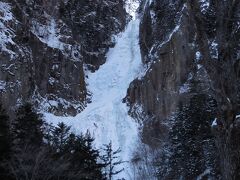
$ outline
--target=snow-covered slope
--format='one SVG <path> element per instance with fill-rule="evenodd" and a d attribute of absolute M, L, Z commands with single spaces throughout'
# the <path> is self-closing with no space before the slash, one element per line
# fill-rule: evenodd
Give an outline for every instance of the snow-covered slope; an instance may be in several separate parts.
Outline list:
<path fill-rule="evenodd" d="M 100 69 L 94 73 L 88 74 L 88 79 L 86 79 L 88 85 L 88 89 L 92 94 L 92 101 L 86 108 L 86 109 L 75 117 L 58 117 L 51 114 L 45 114 L 46 120 L 56 125 L 57 123 L 62 121 L 71 126 L 77 132 L 86 132 L 88 129 L 95 138 L 96 147 L 99 148 L 104 144 L 106 144 L 112 141 L 114 149 L 120 147 L 122 151 L 120 155 L 122 160 L 127 161 L 131 161 L 131 154 L 133 151 L 138 140 L 138 125 L 128 114 L 128 108 L 122 101 L 126 94 L 127 89 L 131 81 L 135 79 L 141 70 L 142 66 L 138 40 L 139 34 L 139 19 L 130 21 L 124 33 L 119 34 L 116 38 L 117 39 L 115 47 L 109 50 L 106 63 L 100 67 Z M 125 163 L 121 165 L 126 169 L 115 178 L 120 178 L 131 179 L 131 170 L 130 163 Z"/>

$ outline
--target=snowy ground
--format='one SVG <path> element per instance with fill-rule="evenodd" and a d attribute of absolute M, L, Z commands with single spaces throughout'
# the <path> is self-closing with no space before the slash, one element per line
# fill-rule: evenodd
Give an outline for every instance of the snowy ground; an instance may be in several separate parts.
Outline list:
<path fill-rule="evenodd" d="M 120 155 L 123 161 L 130 161 L 131 159 L 132 153 L 138 141 L 138 125 L 128 114 L 128 109 L 126 104 L 122 103 L 122 100 L 125 96 L 128 88 L 131 81 L 135 79 L 142 69 L 140 51 L 138 42 L 139 30 L 139 20 L 137 19 L 131 21 L 128 25 L 125 31 L 117 36 L 117 42 L 114 48 L 110 49 L 107 55 L 107 60 L 105 64 L 101 66 L 97 72 L 88 74 L 88 79 L 86 79 L 88 85 L 88 89 L 92 94 L 92 103 L 88 104 L 85 110 L 75 117 L 58 117 L 51 114 L 45 113 L 45 117 L 47 121 L 52 123 L 55 125 L 59 122 L 64 122 L 72 127 L 75 132 L 86 132 L 88 129 L 95 138 L 96 147 L 99 148 L 104 144 L 108 144 L 111 140 L 115 149 L 120 147 L 122 151 Z M 124 178 L 127 180 L 132 178 L 130 163 L 126 163 L 122 165 L 126 170 L 114 178 Z"/>

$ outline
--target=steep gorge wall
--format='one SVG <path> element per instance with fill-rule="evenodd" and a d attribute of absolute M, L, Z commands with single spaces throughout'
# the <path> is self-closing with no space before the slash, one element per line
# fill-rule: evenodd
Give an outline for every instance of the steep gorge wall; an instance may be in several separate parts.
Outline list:
<path fill-rule="evenodd" d="M 135 105 L 141 105 L 146 116 L 152 117 L 157 120 L 162 120 L 167 118 L 178 109 L 179 102 L 188 100 L 190 93 L 191 85 L 190 83 L 197 75 L 202 76 L 206 75 L 204 71 L 197 66 L 196 58 L 195 29 L 192 23 L 193 19 L 189 16 L 187 7 L 180 1 L 176 3 L 176 10 L 173 5 L 171 6 L 163 3 L 163 4 L 156 2 L 146 5 L 142 15 L 142 20 L 140 30 L 141 33 L 140 42 L 142 57 L 146 67 L 146 71 L 143 77 L 137 79 L 129 86 L 127 98 L 131 108 L 133 115 L 135 108 L 139 108 Z M 206 90 L 207 86 L 202 88 Z M 207 81 L 205 78 L 203 81 Z"/>
<path fill-rule="evenodd" d="M 237 115 L 240 111 L 238 99 L 239 95 L 239 54 L 239 41 L 235 42 L 233 37 L 239 38 L 239 13 L 236 7 L 240 7 L 237 1 L 231 1 L 221 4 L 214 1 L 180 1 L 171 2 L 167 0 L 159 1 L 152 1 L 143 1 L 140 10 L 141 15 L 140 40 L 142 59 L 146 67 L 146 72 L 140 77 L 131 83 L 126 98 L 130 108 L 129 113 L 143 124 L 142 131 L 142 140 L 158 153 L 154 162 L 157 166 L 157 176 L 161 179 L 193 179 L 197 178 L 230 179 L 239 179 L 239 148 L 240 143 L 236 138 L 240 131 Z M 231 50 L 224 38 L 229 36 L 226 34 L 231 34 L 230 42 Z M 232 16 L 230 22 L 224 19 L 228 16 Z M 230 14 L 220 15 L 221 12 L 227 12 Z M 215 117 L 218 123 L 212 123 Z M 227 29 L 225 23 L 230 25 Z M 226 22 L 219 26 L 222 21 Z M 225 29 L 221 29 L 223 25 Z"/>
<path fill-rule="evenodd" d="M 13 110 L 18 103 L 30 101 L 38 107 L 59 115 L 67 114 L 74 115 L 83 109 L 88 100 L 88 94 L 85 81 L 85 70 L 95 71 L 99 66 L 105 62 L 105 56 L 108 48 L 114 46 L 114 41 L 111 36 L 121 31 L 125 27 L 127 16 L 124 7 L 124 2 L 121 0 L 113 2 L 105 1 L 92 1 L 88 0 L 80 1 L 35 0 L 25 1 L 6 0 L 0 2 L 0 23 L 1 27 L 0 58 L 0 90 L 1 100 L 5 106 Z"/>

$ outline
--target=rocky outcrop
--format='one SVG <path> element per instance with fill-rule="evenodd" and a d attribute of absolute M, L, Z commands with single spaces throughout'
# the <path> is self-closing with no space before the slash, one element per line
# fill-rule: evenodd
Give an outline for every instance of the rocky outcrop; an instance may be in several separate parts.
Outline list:
<path fill-rule="evenodd" d="M 146 71 L 144 75 L 138 79 L 137 79 L 129 86 L 127 100 L 133 110 L 136 104 L 141 104 L 144 112 L 149 116 L 159 120 L 168 118 L 172 113 L 177 110 L 179 102 L 185 100 L 189 97 L 189 93 L 191 86 L 189 82 L 193 80 L 194 73 L 198 71 L 196 60 L 196 48 L 194 44 L 195 39 L 194 34 L 195 29 L 189 23 L 191 20 L 187 12 L 187 8 L 183 3 L 179 3 L 177 11 L 171 13 L 175 15 L 169 15 L 166 8 L 165 16 L 157 15 L 158 10 L 153 8 L 164 6 L 157 3 L 154 7 L 153 4 L 146 5 L 145 10 L 142 16 L 140 44 L 141 46 L 142 58 L 146 66 Z M 167 26 L 163 29 L 160 25 L 159 21 Z M 201 70 L 200 74 L 204 77 L 204 70 Z M 166 22 L 176 22 L 176 24 L 169 24 Z"/>
<path fill-rule="evenodd" d="M 114 45 L 113 35 L 124 29 L 126 22 L 126 13 L 124 9 L 124 2 L 121 0 L 115 2 L 101 1 L 92 1 L 88 0 L 82 1 L 58 1 L 54 0 L 48 1 L 43 0 L 39 1 L 22 1 L 8 0 L 0 2 L 0 23 L 1 27 L 0 32 L 1 37 L 0 48 L 0 64 L 1 68 L 0 75 L 0 90 L 1 100 L 8 109 L 13 109 L 19 103 L 30 101 L 39 108 L 60 115 L 67 114 L 74 115 L 82 110 L 88 101 L 89 95 L 86 88 L 85 75 L 85 71 L 94 71 L 105 62 L 105 56 L 108 49 Z"/>
<path fill-rule="evenodd" d="M 152 164 L 158 164 L 153 169 L 159 179 L 222 179 L 226 180 L 239 179 L 240 159 L 239 125 L 240 103 L 240 57 L 239 53 L 240 25 L 240 1 L 232 0 L 218 2 L 213 0 L 171 1 L 167 0 L 143 0 L 139 9 L 141 21 L 140 30 L 140 43 L 142 60 L 145 65 L 145 71 L 130 84 L 125 101 L 130 106 L 129 114 L 142 124 L 141 135 L 143 143 L 147 146 L 147 151 L 152 152 L 151 156 Z M 0 0 L 0 100 L 10 111 L 23 102 L 30 101 L 38 108 L 60 115 L 68 114 L 73 115 L 82 110 L 90 100 L 90 94 L 86 87 L 87 72 L 97 70 L 105 61 L 105 56 L 108 49 L 114 45 L 113 35 L 123 30 L 128 18 L 124 9 L 124 0 L 111 1 L 103 0 L 21 0 Z M 135 162 L 142 161 L 144 154 L 136 152 Z"/>
<path fill-rule="evenodd" d="M 159 152 L 153 163 L 158 165 L 157 177 L 161 179 L 193 179 L 197 178 L 230 179 L 238 179 L 239 165 L 239 143 L 236 139 L 236 135 L 240 132 L 234 117 L 240 112 L 238 99 L 239 95 L 238 86 L 239 78 L 238 73 L 239 69 L 238 65 L 239 59 L 238 55 L 239 44 L 228 36 L 239 38 L 239 12 L 236 8 L 240 4 L 235 1 L 227 2 L 221 5 L 213 1 L 177 1 L 173 2 L 167 1 L 156 1 L 143 1 L 140 10 L 141 16 L 140 40 L 142 59 L 146 67 L 146 72 L 140 77 L 131 83 L 126 98 L 130 108 L 129 113 L 143 124 L 142 135 L 143 142 Z M 218 133 L 213 133 L 211 125 L 216 116 L 218 120 Z M 225 23 L 231 25 L 226 28 Z M 224 15 L 220 12 L 229 12 Z M 227 43 L 226 38 L 231 44 Z M 224 16 L 230 19 L 223 18 Z"/>

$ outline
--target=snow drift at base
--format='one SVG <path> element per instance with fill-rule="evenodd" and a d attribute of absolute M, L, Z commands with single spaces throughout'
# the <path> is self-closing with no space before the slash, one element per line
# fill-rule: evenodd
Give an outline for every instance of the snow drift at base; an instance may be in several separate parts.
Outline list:
<path fill-rule="evenodd" d="M 95 144 L 96 148 L 101 148 L 103 144 L 107 144 L 112 141 L 114 151 L 115 150 L 120 147 L 122 151 L 120 155 L 121 160 L 126 161 L 130 161 L 120 165 L 119 170 L 124 166 L 124 171 L 117 175 L 114 179 L 123 178 L 128 179 L 132 179 L 131 167 L 130 163 L 134 149 L 139 141 L 138 136 L 138 124 L 128 114 L 128 107 L 122 101 L 126 94 L 129 84 L 140 74 L 142 67 L 139 44 L 139 20 L 137 19 L 129 22 L 128 26 L 124 32 L 119 34 L 116 38 L 116 44 L 114 48 L 110 49 L 107 55 L 107 60 L 105 64 L 101 66 L 99 70 L 94 73 L 89 73 L 86 81 L 88 85 L 88 89 L 92 94 L 92 101 L 86 108 L 86 109 L 75 117 L 58 117 L 48 113 L 45 113 L 45 117 L 47 121 L 55 125 L 59 122 L 63 122 L 71 126 L 76 133 L 82 132 L 85 133 L 88 129 L 95 138 Z"/>

